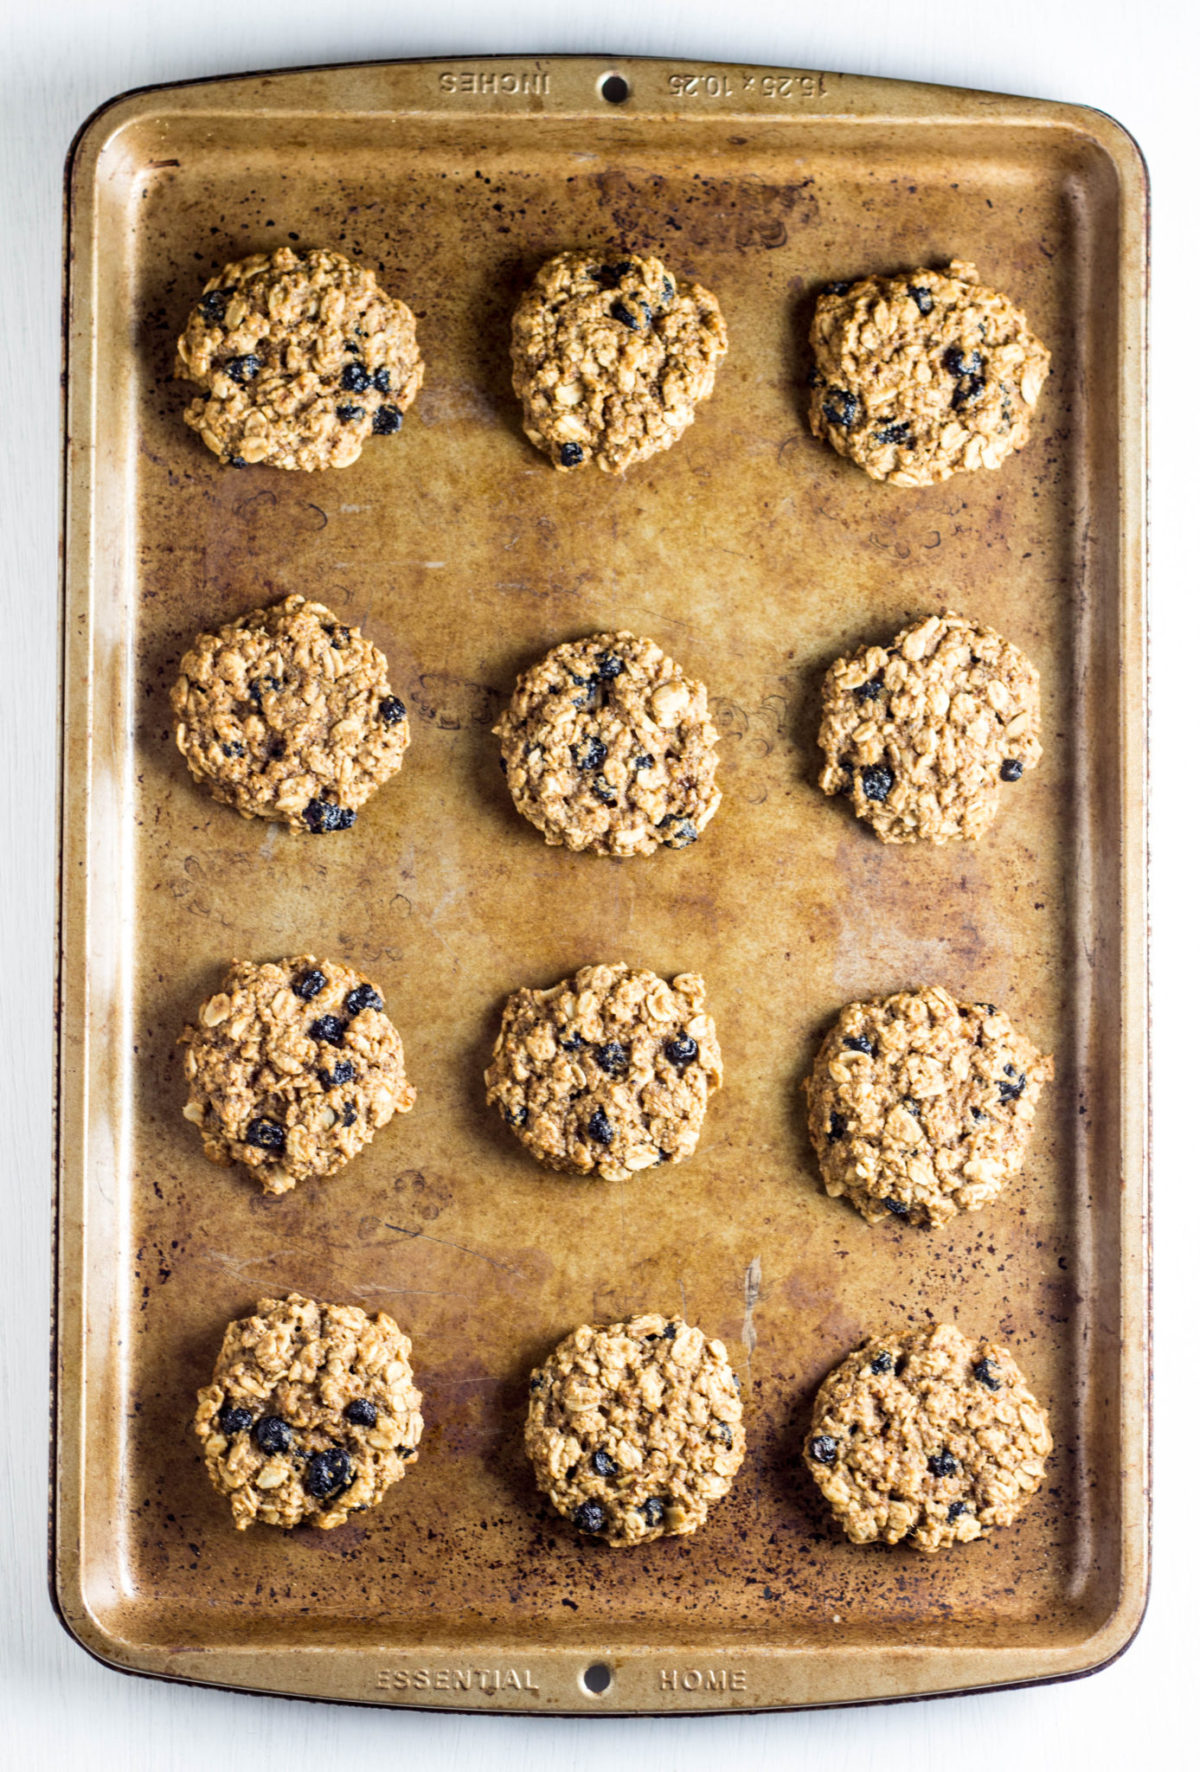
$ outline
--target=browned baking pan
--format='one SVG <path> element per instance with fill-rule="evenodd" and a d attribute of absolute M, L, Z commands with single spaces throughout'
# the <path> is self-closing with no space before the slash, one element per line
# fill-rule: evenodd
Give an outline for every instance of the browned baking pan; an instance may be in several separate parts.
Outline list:
<path fill-rule="evenodd" d="M 1137 148 L 1095 111 L 943 89 L 763 68 L 548 59 L 382 65 L 230 79 L 132 94 L 97 114 L 70 162 L 54 1583 L 64 1621 L 88 1650 L 124 1669 L 255 1690 L 380 1703 L 561 1712 L 720 1710 L 889 1698 L 1075 1675 L 1116 1656 L 1137 1629 L 1147 1580 L 1146 1014 L 1144 928 L 1143 365 L 1147 193 Z M 868 1226 L 819 1190 L 796 1089 L 821 1031 L 844 1000 L 926 981 L 1001 1003 L 1057 1064 L 1025 1171 L 995 1206 L 932 1232 Z M 1051 1411 L 1056 1445 L 1048 1482 L 1017 1527 L 935 1558 L 844 1542 L 801 1466 L 798 1438 L 818 1380 L 868 1330 L 935 1317 L 1006 1340 Z M 205 278 L 230 258 L 292 240 L 361 255 L 417 312 L 428 380 L 400 439 L 372 442 L 354 468 L 315 476 L 223 468 L 183 426 L 172 344 Z M 803 343 L 815 291 L 828 280 L 955 256 L 1016 298 L 1054 354 L 1031 445 L 1002 468 L 907 492 L 873 483 L 806 434 Z M 287 1289 L 391 1312 L 412 1337 L 428 1425 L 418 1464 L 375 1514 L 335 1532 L 237 1532 L 205 1477 L 188 1420 L 228 1319 Z M 315 840 L 239 819 L 195 789 L 172 742 L 167 690 L 191 635 L 296 589 L 330 603 L 384 648 L 416 729 L 405 770 L 343 835 Z M 380 983 L 404 1037 L 419 1104 L 334 1181 L 264 1200 L 240 1171 L 212 1169 L 183 1118 L 176 1034 L 232 957 L 339 955 Z M 743 1380 L 750 1452 L 734 1489 L 700 1534 L 621 1553 L 579 1539 L 535 1493 L 520 1444 L 528 1367 L 577 1323 L 676 1308 L 726 1342 Z M 947 605 L 1000 628 L 1042 671 L 1046 754 L 978 846 L 890 850 L 816 790 L 816 699 L 822 670 L 841 651 Z M 505 993 L 607 958 L 706 976 L 728 1071 L 692 1161 L 619 1184 L 576 1183 L 539 1170 L 484 1107 L 482 1073 Z M 724 806 L 694 849 L 624 863 L 547 849 L 510 806 L 489 728 L 518 670 L 559 638 L 620 625 L 648 634 L 708 685 L 722 730 Z M 523 438 L 509 383 L 506 328 L 516 294 L 542 255 L 591 241 L 650 250 L 718 292 L 733 341 L 713 398 L 677 447 L 619 479 L 555 475 Z"/>

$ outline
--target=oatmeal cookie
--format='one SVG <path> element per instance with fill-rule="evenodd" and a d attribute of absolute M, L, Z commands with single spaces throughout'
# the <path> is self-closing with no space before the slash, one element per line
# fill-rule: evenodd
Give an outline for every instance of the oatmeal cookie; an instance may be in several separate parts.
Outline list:
<path fill-rule="evenodd" d="M 715 298 L 704 287 L 676 279 L 657 258 L 635 254 L 601 255 L 565 251 L 543 265 L 515 311 L 512 330 L 514 388 L 523 405 L 525 435 L 563 471 L 594 461 L 603 472 L 616 473 L 672 445 L 693 421 L 697 404 L 712 393 L 717 367 L 727 348 L 726 326 Z"/>
<path fill-rule="evenodd" d="M 611 964 L 584 967 L 575 976 L 545 990 L 522 988 L 507 999 L 491 1063 L 485 1074 L 488 1103 L 495 1104 L 517 1137 L 540 1162 L 555 1170 L 612 1179 L 690 1156 L 696 1148 L 710 1095 L 721 1086 L 722 1066 L 714 1022 L 705 1009 L 705 984 L 697 974 L 680 974 L 670 984 L 652 972 Z"/>
<path fill-rule="evenodd" d="M 970 1341 L 952 1324 L 937 1324 L 869 1339 L 826 1378 L 818 1394 L 804 1454 L 808 1467 L 848 1538 L 855 1543 L 907 1541 L 926 1553 L 986 1535 L 992 1527 L 1011 1524 L 1042 1482 L 1052 1442 L 1047 1419 L 1008 1350 L 986 1340 Z"/>
<path fill-rule="evenodd" d="M 421 386 L 424 371 L 411 310 L 379 288 L 373 271 L 334 252 L 317 249 L 300 255 L 285 247 L 229 264 L 209 280 L 177 344 L 175 375 L 202 388 L 184 412 L 184 421 L 222 461 L 240 468 L 252 464 L 307 471 L 348 466 L 357 459 L 368 436 L 394 436 Z"/>
<path fill-rule="evenodd" d="M 364 802 L 400 768 L 411 737 L 404 703 L 390 692 L 386 657 L 355 628 L 344 626 L 330 610 L 297 594 L 273 606 L 251 612 L 213 634 L 200 634 L 181 661 L 180 675 L 171 692 L 176 741 L 193 778 L 221 802 L 233 806 L 245 817 L 262 816 L 314 834 L 350 828 Z"/>
<path fill-rule="evenodd" d="M 1053 1078 L 1054 1063 L 1014 1030 L 1008 1016 L 989 1003 L 959 1003 L 943 989 L 927 987 L 883 999 L 846 1005 L 824 1041 L 806 1084 L 809 1128 L 827 1194 L 847 1197 L 871 1225 L 896 1217 L 916 1225 L 940 1225 L 963 1210 L 975 1210 L 996 1198 L 1021 1167 L 1042 1085 Z"/>
<path fill-rule="evenodd" d="M 621 857 L 689 846 L 709 823 L 722 799 L 716 783 L 718 733 L 708 715 L 706 685 L 688 679 L 654 643 L 622 630 L 563 643 L 519 678 L 509 707 L 494 730 L 501 740 L 502 764 L 516 808 L 542 832 L 548 844 Z"/>
<path fill-rule="evenodd" d="M 556 1508 L 582 1532 L 618 1546 L 644 1543 L 658 1537 L 691 1533 L 706 1521 L 709 1505 L 726 1495 L 746 1453 L 739 1385 L 723 1345 L 677 1317 L 649 1314 L 606 1327 L 583 1326 L 564 1339 L 531 1376 L 525 1443 L 538 1485 Z"/>
<path fill-rule="evenodd" d="M 375 987 L 346 965 L 307 955 L 271 963 L 233 962 L 221 990 L 200 1007 L 196 1027 L 187 1026 L 180 1038 L 189 1093 L 183 1116 L 200 1129 L 206 1156 L 218 1164 L 242 1163 L 260 1180 L 264 1193 L 283 1194 L 308 1177 L 329 1177 L 341 1169 L 397 1114 L 411 1111 L 416 1093 L 406 1080 L 402 1044 Z"/>
<path fill-rule="evenodd" d="M 981 285 L 975 265 L 954 259 L 945 273 L 922 268 L 894 277 L 870 277 L 831 286 L 817 301 L 810 337 L 814 353 L 810 415 L 811 430 L 875 479 L 903 486 L 930 485 L 961 471 L 996 467 L 1028 442 L 1034 408 L 1049 370 L 1050 354 L 1029 328 L 1024 314 L 1004 295 Z"/>
<path fill-rule="evenodd" d="M 819 743 L 826 759 L 819 783 L 826 795 L 849 795 L 855 811 L 886 843 L 945 842 L 982 837 L 994 818 L 1002 784 L 1013 784 L 1042 757 L 1038 672 L 1016 647 L 992 630 L 949 612 L 930 616 L 899 633 L 888 648 L 872 645 L 834 663 L 824 678 Z"/>
<path fill-rule="evenodd" d="M 211 1383 L 199 1392 L 194 1422 L 211 1482 L 231 1503 L 235 1527 L 242 1531 L 255 1522 L 288 1528 L 309 1522 L 321 1528 L 340 1526 L 350 1515 L 375 1506 L 415 1458 L 422 1431 L 421 1400 L 410 1364 L 411 1342 L 386 1313 L 370 1317 L 356 1306 L 320 1304 L 292 1292 L 286 1299 L 260 1298 L 254 1315 L 228 1324 Z"/>

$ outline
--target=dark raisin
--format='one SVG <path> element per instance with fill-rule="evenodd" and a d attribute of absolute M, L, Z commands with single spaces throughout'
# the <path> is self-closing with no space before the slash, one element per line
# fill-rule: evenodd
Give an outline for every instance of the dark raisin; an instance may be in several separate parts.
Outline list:
<path fill-rule="evenodd" d="M 602 1533 L 606 1524 L 606 1514 L 602 1505 L 595 1501 L 586 1501 L 577 1508 L 573 1515 L 573 1522 L 580 1531 L 594 1535 Z"/>
<path fill-rule="evenodd" d="M 662 309 L 669 307 L 675 298 L 676 290 L 674 282 L 669 276 L 665 276 L 660 290 L 659 304 Z"/>
<path fill-rule="evenodd" d="M 406 705 L 397 697 L 390 695 L 383 698 L 379 705 L 379 716 L 386 725 L 395 724 L 406 718 Z"/>
<path fill-rule="evenodd" d="M 353 988 L 346 996 L 343 1003 L 343 1008 L 347 1017 L 352 1018 L 369 1008 L 381 1011 L 384 1006 L 383 999 L 375 988 L 365 983 Z"/>
<path fill-rule="evenodd" d="M 320 834 L 350 828 L 355 822 L 356 814 L 352 809 L 340 807 L 330 802 L 314 799 L 309 802 L 304 811 L 303 818 L 312 834 Z"/>
<path fill-rule="evenodd" d="M 881 672 L 865 683 L 855 686 L 852 692 L 860 703 L 877 700 L 883 691 L 883 676 Z"/>
<path fill-rule="evenodd" d="M 265 1150 L 277 1150 L 282 1149 L 286 1141 L 285 1129 L 277 1123 L 262 1117 L 255 1117 L 248 1125 L 245 1136 L 245 1142 L 254 1147 Z"/>
<path fill-rule="evenodd" d="M 613 267 L 614 273 L 619 280 L 635 272 L 636 266 L 633 261 L 629 259 L 621 260 Z"/>
<path fill-rule="evenodd" d="M 228 464 L 239 469 L 249 466 L 241 455 L 228 457 Z"/>
<path fill-rule="evenodd" d="M 274 1415 L 261 1417 L 253 1429 L 253 1436 L 259 1448 L 267 1454 L 275 1454 L 287 1451 L 291 1444 L 292 1431 L 286 1420 Z"/>
<path fill-rule="evenodd" d="M 250 1427 L 254 1419 L 251 1409 L 227 1402 L 220 1409 L 217 1420 L 222 1433 L 229 1437 Z"/>
<path fill-rule="evenodd" d="M 875 442 L 886 445 L 904 445 L 911 441 L 910 425 L 906 422 L 902 421 L 888 424 L 875 433 Z"/>
<path fill-rule="evenodd" d="M 591 1466 L 594 1473 L 602 1477 L 610 1477 L 616 1475 L 619 1467 L 614 1459 L 605 1450 L 599 1449 L 592 1454 L 591 1461 Z"/>
<path fill-rule="evenodd" d="M 813 1439 L 810 1448 L 810 1453 L 813 1460 L 822 1465 L 832 1465 L 835 1461 L 837 1453 L 837 1440 L 830 1435 L 820 1435 Z"/>
<path fill-rule="evenodd" d="M 906 1218 L 909 1214 L 909 1207 L 905 1202 L 890 1197 L 884 1199 L 883 1203 L 889 1212 L 896 1216 Z"/>
<path fill-rule="evenodd" d="M 894 784 L 894 774 L 886 764 L 878 764 L 863 767 L 861 771 L 861 782 L 863 794 L 866 799 L 879 802 L 886 800 Z"/>
<path fill-rule="evenodd" d="M 400 431 L 403 421 L 403 415 L 396 406 L 384 405 L 378 408 L 374 415 L 372 428 L 375 435 L 393 435 Z"/>
<path fill-rule="evenodd" d="M 893 1360 L 890 1352 L 884 1351 L 876 1355 L 870 1363 L 870 1371 L 875 1374 L 881 1374 L 892 1371 L 893 1366 Z"/>
<path fill-rule="evenodd" d="M 982 375 L 974 374 L 963 378 L 955 388 L 951 401 L 952 409 L 958 411 L 978 400 L 985 386 L 985 379 Z"/>
<path fill-rule="evenodd" d="M 874 1057 L 877 1050 L 866 1035 L 852 1035 L 844 1037 L 843 1042 L 844 1048 Z"/>
<path fill-rule="evenodd" d="M 345 1084 L 353 1080 L 355 1075 L 353 1065 L 348 1061 L 340 1060 L 335 1063 L 332 1073 L 322 1068 L 318 1068 L 317 1075 L 323 1087 L 327 1091 Z"/>
<path fill-rule="evenodd" d="M 980 1122 L 986 1117 L 983 1111 L 977 1107 L 972 1106 L 970 1111 L 975 1121 Z"/>
<path fill-rule="evenodd" d="M 375 370 L 372 380 L 376 390 L 385 393 L 389 392 L 391 387 L 390 373 L 387 367 L 381 366 Z"/>
<path fill-rule="evenodd" d="M 1026 1087 L 1026 1076 L 1022 1072 L 1013 1082 L 1003 1081 L 999 1082 L 999 1098 L 1002 1103 L 1008 1103 L 1017 1099 L 1024 1091 Z M 1013 1068 L 1007 1065 L 1005 1069 L 1011 1073 Z"/>
<path fill-rule="evenodd" d="M 973 1367 L 973 1375 L 977 1381 L 993 1392 L 999 1391 L 1001 1387 L 1000 1382 L 995 1373 L 992 1362 L 988 1358 L 984 1358 Z"/>
<path fill-rule="evenodd" d="M 959 1467 L 958 1461 L 947 1451 L 944 1450 L 928 1458 L 928 1469 L 935 1477 L 942 1478 L 952 1477 L 958 1473 Z"/>
<path fill-rule="evenodd" d="M 853 393 L 842 389 L 830 388 L 828 397 L 823 404 L 822 410 L 828 422 L 840 428 L 848 429 L 852 427 L 857 419 L 859 411 L 859 401 Z"/>
<path fill-rule="evenodd" d="M 529 1388 L 531 1394 L 540 1393 L 547 1385 L 547 1376 L 542 1370 L 536 1370 L 530 1375 Z"/>
<path fill-rule="evenodd" d="M 342 372 L 340 384 L 343 390 L 354 393 L 364 393 L 371 388 L 371 376 L 362 364 L 355 362 L 345 366 Z"/>
<path fill-rule="evenodd" d="M 310 1001 L 324 989 L 327 981 L 325 976 L 318 968 L 305 973 L 298 979 L 293 981 L 292 990 L 304 1001 Z"/>
<path fill-rule="evenodd" d="M 826 293 L 837 296 L 841 296 L 847 293 L 851 285 L 850 280 L 836 280 L 826 285 Z"/>
<path fill-rule="evenodd" d="M 903 1103 L 908 1112 L 915 1117 L 919 1116 L 921 1109 L 920 1102 L 909 1096 L 903 1097 Z"/>
<path fill-rule="evenodd" d="M 1007 782 L 1014 782 L 1020 779 L 1023 773 L 1023 763 L 1018 759 L 1005 759 L 1001 764 L 999 773 L 1002 781 Z"/>
<path fill-rule="evenodd" d="M 324 1499 L 346 1488 L 353 1479 L 354 1469 L 348 1454 L 341 1446 L 314 1453 L 309 1458 L 304 1478 L 304 1487 L 313 1498 Z"/>
<path fill-rule="evenodd" d="M 575 1030 L 560 1042 L 562 1049 L 568 1052 L 574 1052 L 580 1050 L 584 1043 L 579 1031 Z"/>
<path fill-rule="evenodd" d="M 205 320 L 213 324 L 219 324 L 224 318 L 229 297 L 235 292 L 231 288 L 208 291 L 200 299 L 197 307 Z"/>
<path fill-rule="evenodd" d="M 577 767 L 582 770 L 599 770 L 607 760 L 608 748 L 599 738 L 594 736 L 572 747 L 572 755 Z"/>
<path fill-rule="evenodd" d="M 908 286 L 907 291 L 908 296 L 916 303 L 919 311 L 923 316 L 927 316 L 933 311 L 934 301 L 931 291 L 926 286 Z"/>
<path fill-rule="evenodd" d="M 355 1398 L 348 1403 L 343 1412 L 346 1420 L 352 1424 L 370 1429 L 375 1427 L 377 1422 L 377 1407 L 366 1398 Z"/>
<path fill-rule="evenodd" d="M 603 1108 L 597 1108 L 590 1117 L 587 1128 L 589 1137 L 598 1143 L 607 1147 L 612 1143 L 615 1135 L 613 1129 Z"/>
<path fill-rule="evenodd" d="M 282 687 L 281 680 L 271 675 L 266 675 L 261 678 L 252 679 L 248 687 L 248 696 L 261 714 L 262 711 L 262 701 L 264 690 L 278 692 Z"/>
<path fill-rule="evenodd" d="M 597 674 L 602 679 L 610 680 L 621 674 L 625 668 L 623 661 L 611 652 L 604 652 L 597 661 Z"/>
<path fill-rule="evenodd" d="M 630 330 L 641 330 L 641 315 L 619 300 L 613 304 L 611 311 L 612 317 Z"/>
<path fill-rule="evenodd" d="M 948 1520 L 952 1522 L 958 1519 L 963 1514 L 968 1511 L 966 1502 L 960 1501 L 956 1501 L 951 1503 L 948 1512 Z"/>
<path fill-rule="evenodd" d="M 681 848 L 689 845 L 697 840 L 699 832 L 693 822 L 678 815 L 669 815 L 659 822 L 657 828 L 664 833 L 663 842 L 666 847 Z"/>
<path fill-rule="evenodd" d="M 333 1015 L 327 1015 L 319 1018 L 309 1025 L 308 1036 L 315 1041 L 324 1043 L 340 1048 L 343 1043 L 346 1026 L 345 1022 Z"/>
<path fill-rule="evenodd" d="M 612 786 L 602 775 L 593 782 L 591 791 L 595 797 L 607 806 L 616 805 L 617 796 Z"/>
<path fill-rule="evenodd" d="M 952 375 L 958 378 L 976 375 L 983 369 L 983 361 L 978 351 L 972 351 L 967 358 L 959 346 L 949 346 L 943 354 L 943 364 Z"/>
<path fill-rule="evenodd" d="M 345 339 L 343 349 L 351 354 L 356 356 L 361 355 L 361 348 L 355 339 Z"/>
<path fill-rule="evenodd" d="M 365 407 L 352 403 L 347 403 L 336 407 L 336 416 L 341 423 L 349 423 L 365 417 Z"/>
<path fill-rule="evenodd" d="M 348 1127 L 355 1123 L 357 1116 L 357 1108 L 350 1102 L 346 1102 L 343 1107 L 342 1116 L 342 1120 L 343 1126 Z"/>
<path fill-rule="evenodd" d="M 245 747 L 241 742 L 236 740 L 229 743 L 222 743 L 221 748 L 226 757 L 235 758 L 239 758 L 245 756 Z"/>
<path fill-rule="evenodd" d="M 664 1055 L 669 1062 L 681 1069 L 694 1061 L 698 1054 L 698 1044 L 692 1036 L 684 1033 L 665 1043 Z"/>
<path fill-rule="evenodd" d="M 224 366 L 226 372 L 232 380 L 242 385 L 254 379 L 261 370 L 262 364 L 258 356 L 254 352 L 230 358 Z"/>
<path fill-rule="evenodd" d="M 625 1070 L 628 1066 L 629 1058 L 628 1050 L 621 1043 L 612 1041 L 597 1049 L 595 1056 L 597 1064 L 609 1075 L 614 1075 Z"/>
<path fill-rule="evenodd" d="M 522 1106 L 516 1109 L 505 1109 L 505 1118 L 511 1126 L 522 1126 L 526 1124 L 528 1117 L 528 1111 L 526 1107 Z"/>
<path fill-rule="evenodd" d="M 655 1528 L 662 1524 L 665 1517 L 665 1504 L 657 1498 L 652 1497 L 646 1500 L 639 1509 L 648 1527 Z"/>
<path fill-rule="evenodd" d="M 560 465 L 570 468 L 579 465 L 584 461 L 584 451 L 581 445 L 575 442 L 568 442 L 561 445 L 559 451 L 559 457 Z"/>
<path fill-rule="evenodd" d="M 818 388 L 825 385 L 825 381 L 818 371 L 815 364 L 810 366 L 807 375 L 807 385 L 811 388 Z"/>
<path fill-rule="evenodd" d="M 733 1430 L 729 1423 L 720 1420 L 715 1425 L 712 1431 L 714 1436 L 727 1448 L 732 1447 L 733 1443 Z"/>
<path fill-rule="evenodd" d="M 644 753 L 634 759 L 634 766 L 637 771 L 654 767 L 654 760 L 651 755 Z"/>
<path fill-rule="evenodd" d="M 831 1112 L 828 1133 L 828 1139 L 830 1143 L 839 1141 L 844 1137 L 848 1122 L 844 1116 L 835 1111 Z"/>

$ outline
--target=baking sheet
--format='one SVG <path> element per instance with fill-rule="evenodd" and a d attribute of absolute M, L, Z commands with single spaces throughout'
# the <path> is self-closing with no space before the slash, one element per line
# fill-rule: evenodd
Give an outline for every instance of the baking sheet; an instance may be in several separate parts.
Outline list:
<path fill-rule="evenodd" d="M 363 1702 L 552 1711 L 727 1709 L 884 1698 L 1075 1674 L 1118 1654 L 1137 1627 L 1146 1585 L 1145 1074 L 1142 522 L 1145 185 L 1137 149 L 1111 120 L 1082 109 L 797 71 L 554 58 L 382 65 L 216 81 L 131 95 L 100 112 L 76 142 L 69 179 L 55 1589 L 66 1625 L 105 1661 L 151 1674 Z M 1057 1063 L 1023 1175 L 993 1207 L 929 1233 L 869 1227 L 819 1190 L 797 1090 L 823 1029 L 842 1002 L 926 981 L 1000 1003 Z M 868 1330 L 943 1317 L 1007 1340 L 1052 1416 L 1057 1448 L 1046 1485 L 1019 1525 L 949 1556 L 850 1546 L 831 1523 L 798 1457 L 804 1421 L 823 1373 Z M 290 241 L 362 256 L 416 312 L 428 379 L 401 437 L 324 476 L 223 470 L 181 423 L 172 344 L 203 280 L 229 258 Z M 1030 447 L 1001 470 L 911 492 L 876 485 L 807 436 L 804 340 L 815 294 L 827 280 L 957 256 L 1019 301 L 1055 356 Z M 411 1336 L 428 1427 L 416 1469 L 363 1524 L 328 1532 L 236 1534 L 205 1477 L 188 1420 L 228 1319 L 287 1289 L 392 1312 Z M 167 691 L 191 635 L 297 589 L 327 602 L 382 646 L 415 725 L 407 763 L 346 838 L 319 842 L 239 819 L 195 789 L 172 742 Z M 175 1036 L 231 957 L 340 956 L 379 982 L 402 1033 L 419 1103 L 336 1180 L 269 1201 L 238 1171 L 211 1168 L 186 1122 Z M 622 1555 L 580 1540 L 535 1492 L 520 1443 L 528 1368 L 572 1327 L 645 1309 L 677 1310 L 727 1342 L 747 1397 L 748 1460 L 701 1534 Z M 834 656 L 942 605 L 965 610 L 1016 640 L 1042 671 L 1045 755 L 978 847 L 889 850 L 815 788 L 819 679 Z M 691 1162 L 620 1184 L 574 1183 L 538 1170 L 483 1105 L 482 1073 L 506 992 L 608 958 L 706 976 L 728 1071 Z M 489 729 L 517 671 L 562 637 L 618 625 L 648 634 L 708 685 L 722 734 L 722 811 L 694 849 L 623 863 L 547 849 L 510 807 Z M 506 327 L 516 295 L 543 256 L 572 244 L 651 250 L 718 292 L 732 337 L 715 395 L 678 447 L 618 480 L 552 474 L 522 437 L 509 381 Z M 612 105 L 600 89 L 615 70 L 630 94 Z"/>

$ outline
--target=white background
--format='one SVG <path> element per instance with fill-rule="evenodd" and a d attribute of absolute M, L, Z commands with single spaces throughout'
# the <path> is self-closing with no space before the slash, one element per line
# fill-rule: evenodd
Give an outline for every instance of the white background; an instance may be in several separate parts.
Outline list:
<path fill-rule="evenodd" d="M 1196 1034 L 1196 808 L 1200 790 L 1200 631 L 1194 535 L 1200 436 L 1197 84 L 1200 32 L 1190 0 L 785 0 L 446 0 L 421 8 L 396 0 L 38 0 L 0 0 L 0 202 L 0 411 L 3 427 L 0 860 L 0 1098 L 8 1157 L 0 1176 L 0 1369 L 6 1382 L 0 1476 L 0 1766 L 127 1771 L 236 1764 L 345 1772 L 359 1763 L 612 1770 L 616 1766 L 741 1772 L 771 1756 L 822 1772 L 934 1772 L 1087 1767 L 1173 1772 L 1196 1752 L 1189 1719 L 1198 1679 L 1196 1511 L 1200 1495 L 1200 1322 L 1194 1314 L 1198 1176 L 1194 1127 L 1200 1080 Z M 298 63 L 503 51 L 624 53 L 735 60 L 922 80 L 1086 103 L 1113 113 L 1139 140 L 1150 166 L 1154 221 L 1152 596 L 1157 1313 L 1156 1565 L 1149 1614 L 1139 1637 L 1120 1662 L 1094 1678 L 1054 1687 L 861 1710 L 674 1721 L 497 1719 L 362 1710 L 191 1690 L 123 1676 L 93 1663 L 59 1628 L 47 1599 L 45 1541 L 50 1214 L 51 1009 L 54 899 L 61 173 L 69 140 L 88 112 L 123 88 Z"/>

